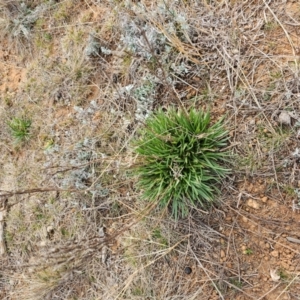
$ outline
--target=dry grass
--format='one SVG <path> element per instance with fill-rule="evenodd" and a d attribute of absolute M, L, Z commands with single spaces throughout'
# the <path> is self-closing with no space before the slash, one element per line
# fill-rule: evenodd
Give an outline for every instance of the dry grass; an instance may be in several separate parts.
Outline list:
<path fill-rule="evenodd" d="M 297 230 L 299 204 L 299 128 L 299 39 L 300 7 L 298 3 L 255 1 L 135 1 L 22 1 L 7 0 L 0 3 L 1 71 L 0 95 L 1 149 L 1 195 L 8 198 L 4 232 L 7 255 L 0 258 L 0 299 L 173 299 L 297 299 L 299 293 L 299 250 L 296 245 L 286 242 L 286 236 L 299 237 Z M 233 173 L 223 182 L 220 200 L 208 213 L 194 209 L 187 218 L 175 222 L 167 211 L 162 212 L 140 199 L 140 191 L 136 190 L 136 178 L 130 177 L 127 172 L 136 161 L 130 143 L 143 121 L 155 108 L 169 106 L 210 109 L 214 120 L 226 113 L 226 125 L 231 134 L 230 145 L 235 163 Z M 30 139 L 21 145 L 15 145 L 7 124 L 7 120 L 26 114 L 32 121 Z M 271 268 L 284 268 L 280 282 L 271 282 L 269 273 Z M 278 117 L 283 110 L 292 114 L 291 124 L 279 124 Z M 260 204 L 260 210 L 248 206 L 249 198 Z M 184 273 L 186 266 L 191 268 L 191 274 Z"/>

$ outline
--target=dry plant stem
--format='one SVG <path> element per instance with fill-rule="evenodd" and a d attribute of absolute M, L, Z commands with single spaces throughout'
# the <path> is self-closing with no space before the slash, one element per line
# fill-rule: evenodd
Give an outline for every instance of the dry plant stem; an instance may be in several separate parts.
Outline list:
<path fill-rule="evenodd" d="M 292 26 L 300 26 L 300 23 L 293 23 L 285 22 L 285 24 Z"/>
<path fill-rule="evenodd" d="M 151 203 L 139 214 L 140 216 L 134 221 L 127 226 L 123 227 L 123 229 L 115 234 L 114 232 L 112 235 L 112 239 L 114 239 L 122 233 L 126 231 L 132 227 L 132 226 L 136 224 L 148 215 L 157 204 L 157 203 L 153 202 L 155 203 Z"/>
<path fill-rule="evenodd" d="M 221 152 L 224 152 L 236 146 L 241 145 L 241 142 L 236 142 L 232 144 L 222 149 L 221 148 Z"/>
<path fill-rule="evenodd" d="M 233 229 L 236 223 L 236 222 L 235 220 L 232 224 L 229 235 L 228 239 L 228 243 L 226 252 L 226 256 L 228 256 L 229 252 L 230 244 L 230 240 L 232 235 Z"/>
<path fill-rule="evenodd" d="M 156 55 L 152 48 L 146 35 L 145 34 L 144 30 L 141 31 L 141 32 L 143 36 L 147 43 L 153 57 L 155 57 L 157 61 L 159 64 L 160 68 L 162 71 L 164 77 L 164 81 L 167 83 L 169 90 L 170 88 L 170 84 L 168 84 L 167 77 L 164 69 L 162 64 L 159 59 Z M 173 85 L 171 90 L 174 95 L 175 95 L 176 102 L 177 101 L 179 106 L 184 113 L 187 118 L 188 116 L 188 115 L 187 111 L 180 98 L 180 97 L 177 92 Z"/>
<path fill-rule="evenodd" d="M 180 97 L 177 92 L 174 86 L 172 86 L 173 93 L 177 96 L 175 97 L 178 102 L 179 105 L 181 109 L 182 109 L 186 116 L 188 116 L 187 110 L 185 108 L 180 98 Z"/>
<path fill-rule="evenodd" d="M 253 296 L 250 295 L 244 291 L 233 284 L 232 284 L 229 282 L 225 280 L 223 280 L 226 284 L 232 288 L 237 290 L 242 293 L 248 297 L 252 299 L 257 300 L 257 298 Z"/>
<path fill-rule="evenodd" d="M 271 239 L 267 237 L 264 237 L 269 241 L 275 243 L 297 254 L 299 254 L 299 251 L 296 250 L 281 243 L 273 239 Z M 227 206 L 229 209 L 234 211 L 241 216 L 245 217 L 245 215 L 244 215 L 224 202 L 222 203 Z M 251 219 L 247 218 L 249 220 L 257 226 L 261 226 L 262 228 L 262 225 L 257 223 Z M 259 236 L 257 237 L 261 237 L 261 235 L 259 235 L 254 232 L 247 229 L 244 230 L 251 232 L 253 234 Z"/>
<path fill-rule="evenodd" d="M 0 64 L 4 65 L 8 67 L 11 67 L 23 70 L 27 69 L 25 67 L 21 67 L 15 64 L 8 63 L 1 61 L 0 60 Z M 3 144 L 5 143 L 0 143 Z"/>
<path fill-rule="evenodd" d="M 91 243 L 88 243 L 88 239 L 84 244 L 84 246 L 78 245 L 73 244 L 65 247 L 64 251 L 59 251 L 56 247 L 52 248 L 46 255 L 44 258 L 48 260 L 55 259 L 60 259 L 56 262 L 57 266 L 59 264 L 69 263 L 73 262 L 77 258 L 80 253 L 81 257 L 80 260 L 82 264 L 86 259 L 91 257 L 100 251 L 104 247 L 114 240 L 119 236 L 136 224 L 142 219 L 150 213 L 154 206 L 152 202 L 151 205 L 148 205 L 143 212 L 137 219 L 125 226 L 120 230 L 114 232 L 109 236 L 105 238 L 98 238 L 90 239 Z M 69 274 L 73 269 L 74 270 L 80 266 L 75 264 L 73 268 L 69 270 Z M 181 241 L 169 249 L 170 251 L 174 249 L 177 245 L 183 241 Z M 51 261 L 45 265 L 51 268 L 52 264 Z M 153 261 L 152 263 L 156 261 L 160 257 Z M 44 269 L 45 264 L 41 267 Z M 97 249 L 97 251 L 93 250 Z"/>
<path fill-rule="evenodd" d="M 94 164 L 106 161 L 110 163 L 115 162 L 113 161 L 117 158 L 120 158 L 120 156 L 116 155 L 115 157 L 103 158 L 93 160 L 86 163 L 75 165 L 77 166 L 69 166 L 71 167 L 64 166 L 64 169 L 58 170 L 51 174 L 51 176 L 53 176 L 59 173 L 62 173 L 81 168 Z M 42 170 L 46 170 L 58 168 L 61 168 L 61 166 L 53 166 L 42 169 Z"/>
<path fill-rule="evenodd" d="M 282 195 L 278 181 L 278 180 L 275 164 L 274 160 L 274 156 L 272 153 L 272 164 L 274 172 L 274 175 L 276 182 L 277 189 L 280 195 L 281 199 L 284 199 L 283 195 Z"/>
<path fill-rule="evenodd" d="M 224 300 L 225 300 L 223 296 L 217 286 L 214 281 L 208 273 L 206 269 L 205 269 L 200 261 L 192 249 L 190 247 L 190 250 L 194 256 L 200 266 L 210 280 L 212 284 L 218 293 L 221 299 Z M 216 277 L 215 275 L 214 277 Z"/>
<path fill-rule="evenodd" d="M 250 282 L 240 275 L 240 272 L 238 272 L 238 273 L 231 269 L 225 266 L 224 265 L 224 269 L 225 269 L 233 274 L 234 274 L 235 279 L 238 275 L 240 279 L 241 279 L 248 284 L 250 285 L 248 286 L 254 286 Z M 209 260 L 201 259 L 197 258 L 201 261 L 207 263 L 211 264 L 209 265 L 219 266 L 219 263 L 210 261 Z M 245 275 L 243 276 L 250 277 L 256 276 L 259 274 L 254 274 L 256 273 L 249 275 Z M 217 277 L 212 279 L 217 280 L 223 279 L 221 277 Z M 236 251 L 236 255 L 238 255 L 237 253 Z M 203 280 L 206 281 L 208 280 Z"/>
<path fill-rule="evenodd" d="M 281 67 L 274 59 L 273 60 L 271 56 L 264 52 L 260 49 L 254 46 L 255 45 L 250 45 L 254 50 L 259 52 L 265 57 L 269 60 L 279 69 L 281 69 Z"/>
<path fill-rule="evenodd" d="M 298 63 L 296 57 L 295 48 L 293 42 L 290 37 L 285 28 L 276 15 L 265 0 L 263 0 L 264 3 L 267 8 L 273 16 L 274 18 L 280 26 L 284 32 L 289 42 L 293 52 L 293 54 L 295 65 L 298 71 Z"/>
<path fill-rule="evenodd" d="M 61 192 L 65 191 L 70 192 L 78 192 L 78 190 L 76 189 L 67 189 L 49 188 L 38 188 L 34 189 L 29 189 L 21 190 L 13 192 L 6 191 L 0 190 L 0 197 L 7 197 L 5 198 L 11 197 L 17 195 L 28 194 L 37 193 L 52 192 L 56 191 L 57 192 Z M 8 209 L 9 208 L 22 201 L 19 201 L 8 205 Z"/>
<path fill-rule="evenodd" d="M 175 46 L 178 51 L 182 54 L 189 60 L 196 64 L 207 64 L 204 62 L 200 61 L 194 57 L 192 56 L 201 57 L 202 57 L 198 50 L 197 50 L 193 47 L 180 41 L 180 40 L 176 35 L 172 35 L 168 33 L 164 27 L 164 25 L 150 19 L 149 21 L 153 24 L 154 27 L 158 28 L 159 31 L 167 38 L 170 43 L 171 44 Z M 192 55 L 188 52 L 191 51 Z"/>
<path fill-rule="evenodd" d="M 242 82 L 248 89 L 257 106 L 263 115 L 265 119 L 269 125 L 272 132 L 273 133 L 275 133 L 275 131 L 273 127 L 263 111 L 261 106 L 256 96 L 252 90 L 247 78 L 243 71 L 240 68 L 240 71 L 243 76 L 243 78 L 241 77 L 232 65 L 220 50 L 217 47 L 217 50 L 221 56 L 222 56 L 225 61 L 231 68 L 236 74 Z M 225 49 L 223 49 L 226 54 L 228 55 Z"/>
<path fill-rule="evenodd" d="M 254 277 L 258 276 L 258 273 L 255 273 L 247 275 L 241 275 L 240 272 L 241 271 L 237 272 L 236 271 L 225 266 L 222 266 L 223 270 L 226 270 L 230 272 L 233 276 L 235 279 L 238 276 L 240 280 L 240 282 L 242 281 L 246 283 L 250 286 L 253 287 L 253 284 L 248 280 L 244 278 L 246 277 Z M 205 262 L 219 266 L 221 265 L 218 263 L 214 263 L 207 261 Z M 205 260 L 200 260 L 203 261 Z M 232 277 L 227 277 L 230 278 Z M 222 279 L 224 282 L 223 278 Z M 218 279 L 220 279 L 219 277 Z"/>
<path fill-rule="evenodd" d="M 277 297 L 275 300 L 279 300 L 282 298 L 280 298 L 283 293 L 287 290 L 288 290 L 288 289 L 296 279 L 297 278 L 299 277 L 300 273 L 299 271 L 289 283 L 281 292 Z"/>
<path fill-rule="evenodd" d="M 94 11 L 92 12 L 96 14 L 96 12 L 91 6 L 88 2 L 89 1 L 85 0 L 86 5 L 88 6 L 91 11 Z"/>
<path fill-rule="evenodd" d="M 282 284 L 280 283 L 279 283 L 276 285 L 267 292 L 262 296 L 256 300 L 262 300 L 269 294 L 273 291 L 277 289 L 277 287 L 278 287 Z"/>
<path fill-rule="evenodd" d="M 286 239 L 290 242 L 300 244 L 300 240 L 292 237 L 287 237 Z"/>
<path fill-rule="evenodd" d="M 4 225 L 5 218 L 7 211 L 7 198 L 2 197 L 1 202 L 3 203 L 0 203 L 1 204 L 0 213 L 0 258 L 2 255 L 2 257 L 6 255 L 6 248 L 4 234 Z"/>
<path fill-rule="evenodd" d="M 235 242 L 234 235 L 232 235 L 232 240 L 234 248 L 234 249 L 236 256 L 238 271 L 239 282 L 241 282 L 241 275 L 240 266 L 240 262 L 239 255 L 238 255 Z"/>
<path fill-rule="evenodd" d="M 169 253 L 173 250 L 181 243 L 189 237 L 189 235 L 186 236 L 174 245 L 163 251 L 162 251 L 163 253 L 155 259 L 154 259 L 144 266 L 143 266 L 134 272 L 127 280 L 124 287 L 123 288 L 116 297 L 115 300 L 116 300 L 123 295 L 130 284 L 135 276 L 142 270 L 148 267 Z"/>
<path fill-rule="evenodd" d="M 195 258 L 199 264 L 200 266 L 211 281 L 213 285 L 216 289 L 218 291 L 219 295 L 222 300 L 225 300 L 223 296 L 219 290 L 211 277 L 208 273 L 210 273 L 214 275 L 215 278 L 217 276 L 212 272 L 204 268 L 200 261 L 197 257 L 195 253 L 194 253 L 192 249 L 189 250 L 193 253 L 193 254 Z M 243 290 L 239 288 L 227 281 L 223 279 L 222 279 L 227 285 L 239 291 L 244 294 L 248 297 L 252 299 L 258 300 L 256 298 L 243 291 Z"/>

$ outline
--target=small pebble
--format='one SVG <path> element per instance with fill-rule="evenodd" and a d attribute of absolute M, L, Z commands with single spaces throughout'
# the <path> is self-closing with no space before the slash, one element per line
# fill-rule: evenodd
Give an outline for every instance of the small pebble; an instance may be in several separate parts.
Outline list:
<path fill-rule="evenodd" d="M 249 125 L 255 125 L 255 119 L 251 119 L 249 122 Z"/>
<path fill-rule="evenodd" d="M 268 197 L 264 196 L 266 197 L 262 197 L 261 200 L 262 202 L 266 203 L 268 199 Z"/>
<path fill-rule="evenodd" d="M 41 241 L 40 243 L 40 247 L 45 247 L 47 244 L 47 242 L 45 241 Z"/>
<path fill-rule="evenodd" d="M 259 209 L 260 208 L 258 202 L 252 199 L 248 199 L 247 204 L 248 206 L 255 209 Z"/>
<path fill-rule="evenodd" d="M 184 272 L 187 274 L 191 274 L 192 273 L 192 269 L 189 267 L 185 267 Z"/>
<path fill-rule="evenodd" d="M 242 220 L 243 222 L 247 223 L 248 222 L 248 218 L 244 216 L 243 215 Z"/>
<path fill-rule="evenodd" d="M 278 120 L 280 124 L 287 125 L 291 125 L 291 118 L 288 112 L 284 111 L 282 111 L 278 117 Z"/>
<path fill-rule="evenodd" d="M 276 250 L 275 250 L 270 253 L 273 257 L 278 257 L 279 256 L 279 252 Z"/>

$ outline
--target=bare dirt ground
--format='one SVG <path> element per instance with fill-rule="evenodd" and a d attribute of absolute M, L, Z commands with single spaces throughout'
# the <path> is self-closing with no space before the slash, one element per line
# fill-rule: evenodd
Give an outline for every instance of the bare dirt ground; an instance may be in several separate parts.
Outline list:
<path fill-rule="evenodd" d="M 299 77 L 300 49 L 300 3 L 296 1 L 141 1 L 87 0 L 81 1 L 1 0 L 0 5 L 0 55 L 1 189 L 0 227 L 4 229 L 0 262 L 0 299 L 187 299 L 212 300 L 216 299 L 263 300 L 300 299 L 300 141 L 300 81 Z M 214 121 L 226 114 L 226 126 L 230 133 L 230 148 L 232 152 L 232 171 L 221 186 L 222 193 L 208 212 L 192 208 L 188 218 L 175 221 L 167 211 L 162 212 L 140 199 L 141 193 L 136 187 L 137 178 L 128 175 L 128 170 L 135 164 L 136 158 L 130 142 L 149 113 L 159 107 L 177 106 L 178 98 L 186 108 L 210 109 Z M 26 118 L 31 120 L 30 132 L 24 141 L 16 142 L 8 125 L 12 118 Z"/>

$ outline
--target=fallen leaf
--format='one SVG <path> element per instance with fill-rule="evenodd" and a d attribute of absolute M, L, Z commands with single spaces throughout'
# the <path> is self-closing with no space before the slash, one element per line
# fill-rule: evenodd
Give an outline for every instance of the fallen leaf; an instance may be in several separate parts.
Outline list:
<path fill-rule="evenodd" d="M 274 270 L 270 270 L 270 274 L 272 281 L 277 282 L 280 280 L 280 276 L 277 274 L 277 270 L 276 269 Z"/>

